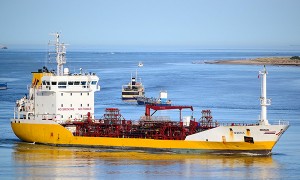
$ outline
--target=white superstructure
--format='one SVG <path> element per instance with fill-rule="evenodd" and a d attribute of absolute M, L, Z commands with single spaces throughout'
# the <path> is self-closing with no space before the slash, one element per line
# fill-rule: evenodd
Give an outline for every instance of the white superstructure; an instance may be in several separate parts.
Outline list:
<path fill-rule="evenodd" d="M 45 67 L 37 72 L 32 72 L 33 75 L 32 84 L 28 86 L 29 90 L 29 94 L 21 99 L 17 101 L 17 105 L 15 112 L 14 119 L 23 120 L 43 120 L 46 122 L 51 122 L 49 121 L 60 123 L 67 121 L 77 121 L 83 119 L 89 114 L 91 118 L 94 118 L 94 92 L 100 90 L 100 86 L 98 84 L 99 79 L 95 73 L 82 73 L 82 68 L 80 74 L 71 74 L 68 68 L 63 68 L 63 66 L 66 62 L 65 55 L 66 53 L 64 44 L 59 43 L 59 34 L 56 32 L 55 37 L 56 60 L 57 66 L 57 73 L 50 71 Z"/>

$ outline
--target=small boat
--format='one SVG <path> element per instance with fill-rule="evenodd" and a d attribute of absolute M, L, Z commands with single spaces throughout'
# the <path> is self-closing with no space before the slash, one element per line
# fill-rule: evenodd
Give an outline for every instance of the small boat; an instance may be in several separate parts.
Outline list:
<path fill-rule="evenodd" d="M 7 46 L 3 45 L 0 44 L 0 49 L 8 49 Z"/>
<path fill-rule="evenodd" d="M 136 101 L 136 98 L 140 96 L 144 96 L 145 92 L 144 91 L 144 87 L 141 81 L 138 82 L 137 79 L 137 73 L 136 71 L 136 76 L 134 77 L 131 76 L 131 80 L 127 85 L 123 85 L 122 88 L 122 100 L 130 101 L 131 100 Z"/>
<path fill-rule="evenodd" d="M 139 62 L 138 67 L 143 67 L 143 63 L 141 62 Z"/>
<path fill-rule="evenodd" d="M 6 90 L 7 88 L 7 83 L 0 83 L 0 90 Z"/>
<path fill-rule="evenodd" d="M 137 97 L 137 103 L 140 105 L 144 105 L 149 104 L 159 106 L 171 106 L 171 100 L 168 100 L 167 97 L 167 91 L 160 91 L 160 95 L 159 98 L 152 98 L 154 97 L 148 98 L 144 96 L 141 96 Z"/>

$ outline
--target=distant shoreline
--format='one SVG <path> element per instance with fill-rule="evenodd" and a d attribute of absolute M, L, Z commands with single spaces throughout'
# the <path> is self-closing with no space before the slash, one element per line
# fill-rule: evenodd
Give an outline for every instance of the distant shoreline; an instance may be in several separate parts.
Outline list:
<path fill-rule="evenodd" d="M 250 59 L 230 60 L 216 60 L 218 61 L 205 62 L 205 64 L 233 64 L 250 65 L 275 65 L 294 66 L 300 66 L 300 60 L 294 59 L 289 59 L 292 57 L 262 57 L 258 58 Z"/>

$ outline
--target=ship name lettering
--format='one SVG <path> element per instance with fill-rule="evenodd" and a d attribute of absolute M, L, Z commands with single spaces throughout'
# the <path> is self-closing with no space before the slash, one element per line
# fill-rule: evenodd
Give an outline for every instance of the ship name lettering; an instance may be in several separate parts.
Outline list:
<path fill-rule="evenodd" d="M 78 108 L 78 110 L 92 110 L 92 108 Z"/>
<path fill-rule="evenodd" d="M 234 132 L 234 134 L 246 134 L 243 132 Z"/>
<path fill-rule="evenodd" d="M 58 111 L 73 111 L 75 109 L 73 108 L 58 108 Z"/>
<path fill-rule="evenodd" d="M 269 129 L 260 129 L 260 131 L 269 131 Z"/>

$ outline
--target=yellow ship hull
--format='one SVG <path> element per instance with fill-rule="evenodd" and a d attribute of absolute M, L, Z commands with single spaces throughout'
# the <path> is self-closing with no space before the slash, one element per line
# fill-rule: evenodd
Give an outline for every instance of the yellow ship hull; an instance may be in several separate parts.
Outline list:
<path fill-rule="evenodd" d="M 276 143 L 275 141 L 265 141 L 252 143 L 244 142 L 216 142 L 198 141 L 176 140 L 157 140 L 151 139 L 129 138 L 122 138 L 100 137 L 91 137 L 73 136 L 73 134 L 62 126 L 58 124 L 38 124 L 16 123 L 11 124 L 13 130 L 17 137 L 24 141 L 29 142 L 34 142 L 36 143 L 47 144 L 69 146 L 93 146 L 132 149 L 157 149 L 169 151 L 198 152 L 198 151 L 211 152 L 252 152 L 256 153 L 269 154 Z"/>

